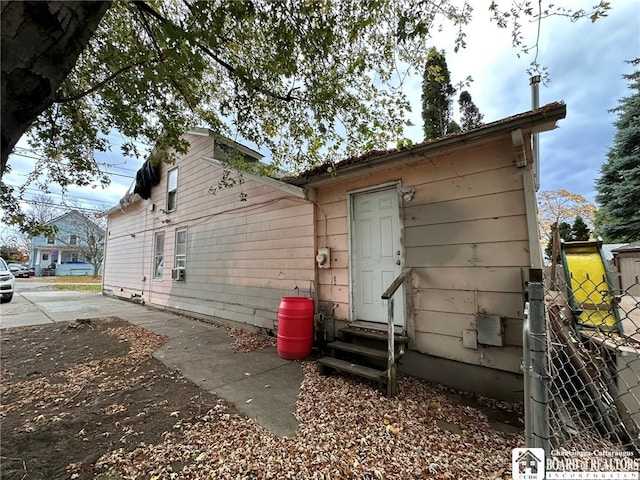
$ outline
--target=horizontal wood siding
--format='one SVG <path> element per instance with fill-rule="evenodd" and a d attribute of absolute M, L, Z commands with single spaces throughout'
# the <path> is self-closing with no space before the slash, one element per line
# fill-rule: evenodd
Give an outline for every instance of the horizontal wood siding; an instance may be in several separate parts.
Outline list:
<path fill-rule="evenodd" d="M 104 290 L 117 296 L 129 299 L 137 295 L 145 295 L 148 291 L 149 282 L 153 260 L 153 232 L 147 228 L 145 219 L 148 214 L 142 201 L 128 207 L 126 212 L 120 211 L 109 216 L 107 229 L 106 246 L 104 261 L 103 284 Z"/>
<path fill-rule="evenodd" d="M 421 352 L 430 354 L 434 356 L 458 361 L 510 372 L 519 372 L 522 353 L 522 347 L 517 346 L 495 347 L 489 347 L 476 350 L 462 347 L 462 339 L 458 336 L 452 336 L 421 332 L 417 331 L 415 337 L 416 349 Z"/>
<path fill-rule="evenodd" d="M 404 266 L 414 268 L 413 319 L 409 324 L 412 347 L 421 352 L 445 358 L 518 373 L 521 354 L 522 313 L 524 305 L 522 271 L 530 266 L 529 248 L 522 173 L 514 164 L 510 138 L 506 137 L 480 146 L 458 149 L 454 152 L 415 160 L 402 166 L 369 172 L 361 177 L 354 176 L 342 181 L 339 176 L 329 184 L 317 187 L 316 238 L 317 246 L 329 246 L 331 250 L 331 268 L 319 270 L 319 299 L 337 304 L 336 319 L 349 320 L 349 283 L 348 192 L 398 181 L 405 187 L 414 187 L 416 196 L 409 202 L 402 201 Z M 477 313 L 503 316 L 505 327 L 505 347 L 480 346 L 477 350 L 462 347 L 463 330 L 475 330 Z"/>
<path fill-rule="evenodd" d="M 198 315 L 216 317 L 273 329 L 281 296 L 303 294 L 310 296 L 314 289 L 315 259 L 313 204 L 252 180 L 243 180 L 236 175 L 231 177 L 238 183 L 230 188 L 218 188 L 223 170 L 199 158 L 212 155 L 213 143 L 210 137 L 190 136 L 191 148 L 188 154 L 177 161 L 178 175 L 177 208 L 167 214 L 167 173 L 173 166 L 163 165 L 161 183 L 152 189 L 151 198 L 129 206 L 124 213 L 111 214 L 113 241 L 110 236 L 105 267 L 105 288 L 118 295 L 123 292 L 144 290 L 144 301 Z M 176 229 L 187 228 L 186 274 L 184 282 L 171 281 L 171 270 L 175 265 L 175 241 Z M 165 233 L 163 279 L 153 279 L 154 235 L 157 231 Z M 147 233 L 131 238 L 129 231 L 142 231 Z"/>

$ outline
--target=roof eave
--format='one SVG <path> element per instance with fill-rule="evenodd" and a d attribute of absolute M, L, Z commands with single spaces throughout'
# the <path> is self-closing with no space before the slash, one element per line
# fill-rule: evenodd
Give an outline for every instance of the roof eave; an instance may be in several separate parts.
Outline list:
<path fill-rule="evenodd" d="M 281 191 L 283 191 L 295 197 L 310 201 L 315 201 L 314 191 L 311 189 L 301 187 L 279 180 L 275 178 L 257 174 L 247 171 L 241 171 L 242 175 L 250 179 Z M 226 165 L 222 162 L 214 158 L 205 156 L 200 156 L 202 160 L 221 168 L 226 168 Z"/>
<path fill-rule="evenodd" d="M 127 207 L 138 201 L 142 200 L 139 194 L 135 193 L 131 194 L 127 194 L 120 200 L 118 204 L 103 212 L 103 214 L 108 216 L 115 213 L 119 212 L 123 212 Z"/>
<path fill-rule="evenodd" d="M 228 144 L 242 153 L 256 158 L 260 159 L 264 158 L 264 155 L 257 151 L 251 148 L 237 142 L 229 138 L 219 134 L 209 129 L 205 128 L 195 128 L 188 131 L 187 133 L 192 135 L 199 136 L 206 136 L 210 137 L 219 142 Z"/>
<path fill-rule="evenodd" d="M 296 177 L 289 180 L 291 184 L 308 186 L 323 182 L 329 179 L 334 178 L 336 174 L 341 175 L 367 170 L 383 164 L 387 165 L 397 160 L 429 154 L 448 149 L 455 146 L 460 146 L 477 142 L 496 136 L 505 134 L 518 129 L 527 131 L 531 133 L 538 133 L 555 129 L 557 120 L 565 118 L 566 114 L 566 105 L 562 103 L 555 103 L 518 116 L 510 120 L 496 122 L 492 124 L 459 134 L 434 140 L 430 142 L 405 149 L 392 151 L 387 154 L 381 155 L 364 162 L 352 165 L 338 166 L 335 172 L 325 172 L 307 177 Z"/>

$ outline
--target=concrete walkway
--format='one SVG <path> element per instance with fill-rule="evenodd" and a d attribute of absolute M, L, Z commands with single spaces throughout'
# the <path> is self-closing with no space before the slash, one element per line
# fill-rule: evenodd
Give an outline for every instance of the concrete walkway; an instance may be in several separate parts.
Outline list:
<path fill-rule="evenodd" d="M 169 338 L 169 342 L 153 355 L 170 368 L 178 369 L 187 378 L 199 386 L 233 403 L 240 412 L 255 419 L 266 428 L 280 436 L 291 436 L 295 434 L 298 424 L 294 416 L 295 404 L 303 376 L 300 363 L 280 359 L 274 347 L 246 353 L 236 351 L 231 347 L 232 340 L 224 329 L 213 325 L 177 315 L 93 293 L 49 290 L 46 285 L 33 282 L 17 283 L 17 291 L 11 303 L 0 304 L 0 329 L 111 316 L 118 317 Z"/>

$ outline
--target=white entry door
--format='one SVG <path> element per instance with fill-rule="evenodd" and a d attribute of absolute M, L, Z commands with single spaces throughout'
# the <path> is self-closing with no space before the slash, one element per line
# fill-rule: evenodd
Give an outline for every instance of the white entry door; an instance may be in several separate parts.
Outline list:
<path fill-rule="evenodd" d="M 387 303 L 380 297 L 402 271 L 400 221 L 398 191 L 395 186 L 388 189 L 351 194 L 351 269 L 353 312 L 353 320 L 383 323 L 387 324 Z M 404 326 L 404 298 L 402 289 L 398 289 L 394 298 L 394 325 Z"/>

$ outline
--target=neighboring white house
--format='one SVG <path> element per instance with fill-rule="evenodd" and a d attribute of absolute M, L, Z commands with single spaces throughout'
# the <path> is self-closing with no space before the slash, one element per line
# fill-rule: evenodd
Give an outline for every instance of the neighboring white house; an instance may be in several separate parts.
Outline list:
<path fill-rule="evenodd" d="M 50 221 L 44 225 L 54 227 L 56 231 L 51 234 L 42 234 L 31 238 L 30 266 L 35 268 L 36 275 L 93 275 L 102 263 L 104 250 L 104 230 L 94 222 L 77 210 L 72 210 Z"/>

